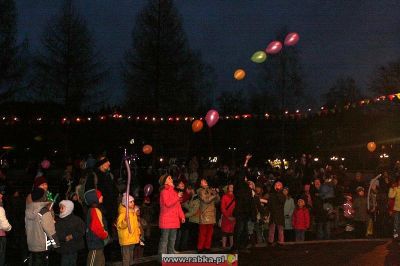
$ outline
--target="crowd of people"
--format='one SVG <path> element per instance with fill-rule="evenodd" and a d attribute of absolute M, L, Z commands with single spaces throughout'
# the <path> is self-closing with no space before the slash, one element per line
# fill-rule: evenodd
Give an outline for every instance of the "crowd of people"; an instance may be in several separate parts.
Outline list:
<path fill-rule="evenodd" d="M 317 167 L 311 156 L 303 155 L 286 169 L 283 164 L 275 168 L 257 167 L 251 164 L 252 155 L 246 155 L 243 166 L 237 167 L 222 165 L 215 167 L 202 167 L 195 157 L 190 160 L 187 167 L 176 167 L 164 172 L 158 179 L 159 192 L 126 195 L 126 184 L 121 176 L 114 178 L 108 158 L 103 156 L 96 160 L 91 157 L 78 164 L 68 163 L 61 179 L 56 185 L 57 193 L 50 193 L 45 169 L 39 168 L 29 194 L 22 200 L 19 189 L 12 189 L 7 184 L 5 175 L 0 174 L 0 265 L 5 265 L 7 243 L 13 247 L 26 243 L 29 256 L 18 254 L 32 265 L 49 265 L 49 254 L 59 254 L 60 265 L 76 265 L 84 253 L 87 265 L 105 265 L 109 243 L 120 244 L 123 265 L 131 265 L 142 256 L 148 240 L 159 235 L 154 233 L 157 222 L 161 232 L 158 244 L 158 255 L 196 249 L 198 253 L 208 253 L 216 245 L 232 252 L 249 252 L 249 248 L 262 243 L 272 246 L 281 245 L 287 241 L 305 241 L 309 239 L 388 237 L 399 239 L 400 227 L 400 162 L 390 171 L 385 169 L 368 178 L 360 172 L 350 175 L 342 165 Z"/>

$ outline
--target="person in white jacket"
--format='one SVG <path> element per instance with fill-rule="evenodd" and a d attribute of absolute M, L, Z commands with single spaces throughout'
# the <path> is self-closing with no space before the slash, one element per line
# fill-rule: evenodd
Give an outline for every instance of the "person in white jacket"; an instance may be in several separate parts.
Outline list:
<path fill-rule="evenodd" d="M 10 231 L 12 227 L 7 219 L 5 211 L 3 207 L 3 199 L 4 191 L 0 191 L 0 266 L 6 265 L 5 264 L 6 248 L 6 232 Z"/>

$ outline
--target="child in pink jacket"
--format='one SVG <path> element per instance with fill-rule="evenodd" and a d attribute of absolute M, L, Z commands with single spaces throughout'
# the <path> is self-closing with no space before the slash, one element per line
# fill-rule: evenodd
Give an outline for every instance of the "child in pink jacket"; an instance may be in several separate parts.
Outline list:
<path fill-rule="evenodd" d="M 185 216 L 181 207 L 180 201 L 180 197 L 174 189 L 174 185 L 171 176 L 165 175 L 160 177 L 161 192 L 160 193 L 160 207 L 159 226 L 161 230 L 161 235 L 158 252 L 161 258 L 162 254 L 175 254 L 175 249 L 174 249 L 177 231 L 180 228 L 181 224 L 185 222 Z"/>

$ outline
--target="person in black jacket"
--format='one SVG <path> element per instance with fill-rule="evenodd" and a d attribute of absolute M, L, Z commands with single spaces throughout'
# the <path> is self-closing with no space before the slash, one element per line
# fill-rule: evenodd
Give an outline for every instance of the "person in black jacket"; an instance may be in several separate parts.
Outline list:
<path fill-rule="evenodd" d="M 268 241 L 271 246 L 274 242 L 275 235 L 275 231 L 276 225 L 278 228 L 278 244 L 283 244 L 284 240 L 284 225 L 285 221 L 284 214 L 284 206 L 286 199 L 285 195 L 283 193 L 283 184 L 279 181 L 274 184 L 274 192 L 271 193 L 268 206 L 271 214 L 270 220 L 269 231 L 269 237 Z"/>
<path fill-rule="evenodd" d="M 74 209 L 74 205 L 72 201 L 68 200 L 64 200 L 59 203 L 60 211 L 59 219 L 57 219 L 56 224 L 56 231 L 57 235 L 60 240 L 61 245 L 57 252 L 61 254 L 61 266 L 66 266 L 77 265 L 77 261 L 78 251 L 84 249 L 84 240 L 83 238 L 85 234 L 85 224 L 82 219 L 76 216 L 72 213 Z"/>
<path fill-rule="evenodd" d="M 234 231 L 234 244 L 232 248 L 233 253 L 239 250 L 247 251 L 246 250 L 248 238 L 248 222 L 251 218 L 251 220 L 256 221 L 256 211 L 252 194 L 252 192 L 247 182 L 247 162 L 251 159 L 252 155 L 247 155 L 244 167 L 234 185 L 234 194 L 236 201 L 236 205 L 234 211 L 234 216 L 236 220 Z"/>
<path fill-rule="evenodd" d="M 107 221 L 108 227 L 108 232 L 113 232 L 113 228 L 112 226 L 117 217 L 119 200 L 118 202 L 118 190 L 115 183 L 114 178 L 110 170 L 110 162 L 107 157 L 102 156 L 96 164 L 96 170 L 90 174 L 88 174 L 87 181 L 85 185 L 85 192 L 90 190 L 95 189 L 99 190 L 104 195 L 103 209 L 104 215 Z"/>

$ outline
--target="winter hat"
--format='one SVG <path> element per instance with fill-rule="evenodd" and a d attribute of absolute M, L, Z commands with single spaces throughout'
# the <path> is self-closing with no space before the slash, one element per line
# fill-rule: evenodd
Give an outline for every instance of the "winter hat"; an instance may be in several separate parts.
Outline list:
<path fill-rule="evenodd" d="M 107 162 L 109 162 L 109 159 L 106 157 L 104 157 L 96 163 L 96 167 L 99 167 Z"/>
<path fill-rule="evenodd" d="M 65 208 L 65 210 L 62 214 L 61 212 L 59 216 L 60 218 L 64 218 L 66 217 L 72 213 L 74 209 L 74 205 L 72 201 L 68 200 L 62 200 L 59 204 L 59 205 L 63 205 Z"/>
<path fill-rule="evenodd" d="M 43 184 L 46 183 L 47 183 L 47 182 L 46 178 L 42 175 L 38 176 L 34 179 L 34 187 L 38 187 Z"/>
<path fill-rule="evenodd" d="M 126 193 L 123 193 L 122 199 L 121 204 L 122 202 L 122 205 L 126 207 L 126 199 L 127 201 Z M 129 202 L 132 201 L 134 201 L 134 197 L 130 195 L 129 196 Z"/>
<path fill-rule="evenodd" d="M 165 174 L 166 175 L 162 175 L 159 179 L 159 182 L 160 186 L 163 186 L 165 183 L 169 175 Z"/>
<path fill-rule="evenodd" d="M 364 188 L 360 186 L 356 188 L 356 191 L 357 193 L 361 191 L 364 191 Z"/>
<path fill-rule="evenodd" d="M 100 191 L 98 190 L 92 189 L 85 192 L 84 196 L 85 202 L 88 206 L 89 206 L 93 204 L 99 204 L 99 199 L 102 195 Z"/>
<path fill-rule="evenodd" d="M 44 197 L 45 192 L 42 188 L 36 187 L 32 190 L 31 195 L 32 201 L 38 201 Z"/>

